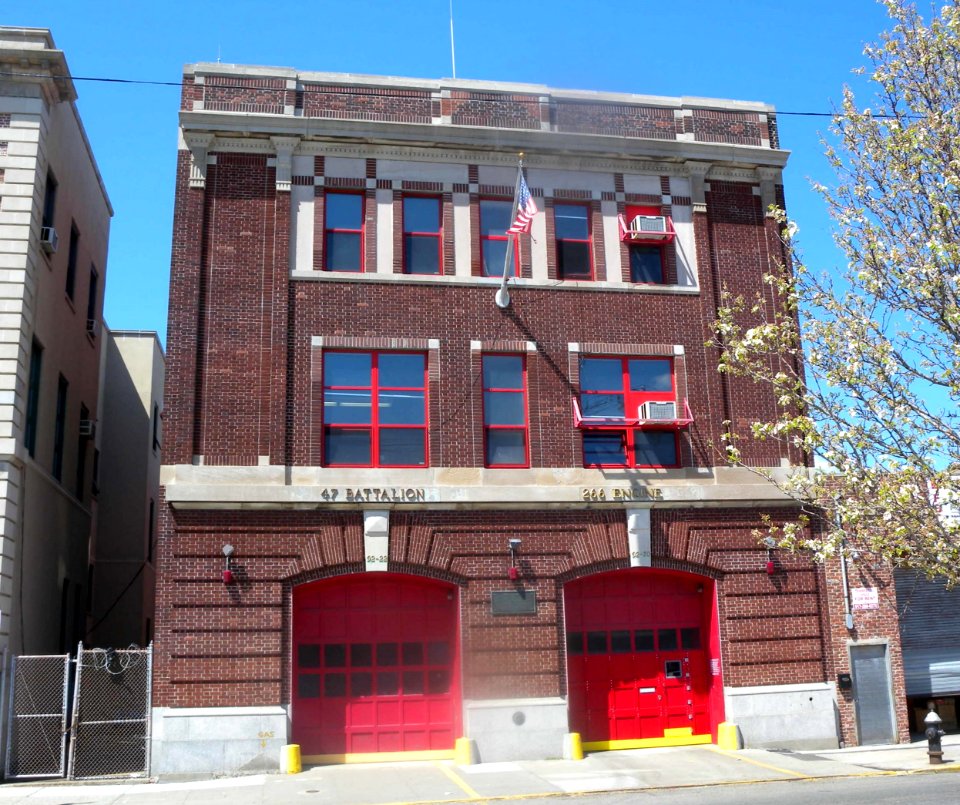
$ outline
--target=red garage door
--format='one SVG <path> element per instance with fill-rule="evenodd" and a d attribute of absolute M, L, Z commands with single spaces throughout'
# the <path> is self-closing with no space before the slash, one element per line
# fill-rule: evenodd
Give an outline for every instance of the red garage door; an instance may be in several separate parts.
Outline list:
<path fill-rule="evenodd" d="M 457 591 L 454 586 L 412 577 L 382 573 L 367 573 L 310 583 L 294 590 L 293 627 L 293 738 L 306 758 L 370 753 L 451 751 L 460 728 Z"/>
<path fill-rule="evenodd" d="M 571 727 L 593 749 L 709 742 L 711 731 L 709 659 L 712 588 L 709 580 L 689 575 L 638 569 L 592 576 L 569 583 L 565 589 L 569 699 Z"/>

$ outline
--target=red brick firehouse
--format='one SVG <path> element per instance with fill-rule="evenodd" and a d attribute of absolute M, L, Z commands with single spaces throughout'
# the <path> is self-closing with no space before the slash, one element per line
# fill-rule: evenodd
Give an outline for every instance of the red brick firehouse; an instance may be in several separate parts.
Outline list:
<path fill-rule="evenodd" d="M 721 288 L 752 295 L 782 248 L 768 205 L 783 203 L 781 151 L 774 110 L 759 103 L 556 90 L 532 85 L 352 76 L 202 63 L 186 68 L 182 101 L 171 284 L 154 694 L 154 771 L 202 771 L 275 768 L 282 744 L 297 742 L 307 762 L 450 756 L 459 737 L 471 740 L 480 761 L 559 756 L 567 734 L 577 732 L 588 750 L 713 742 L 722 722 L 737 724 L 746 745 L 812 748 L 906 734 L 895 704 L 903 685 L 896 624 L 882 602 L 848 629 L 849 583 L 886 591 L 883 573 L 861 582 L 760 544 L 761 517 L 793 519 L 799 510 L 760 475 L 726 466 L 721 440 L 725 420 L 737 427 L 772 414 L 776 402 L 766 390 L 720 374 L 711 340 Z M 787 471 L 805 461 L 771 442 L 741 445 L 747 464 Z M 535 213 L 526 232 L 511 235 L 520 153 Z M 509 305 L 494 301 L 506 269 Z M 845 683 L 852 671 L 860 697 Z"/>

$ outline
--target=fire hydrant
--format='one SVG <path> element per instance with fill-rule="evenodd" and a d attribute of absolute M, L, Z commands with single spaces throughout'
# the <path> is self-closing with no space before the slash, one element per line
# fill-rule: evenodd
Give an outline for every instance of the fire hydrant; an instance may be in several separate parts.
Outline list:
<path fill-rule="evenodd" d="M 943 758 L 941 739 L 945 732 L 940 725 L 942 721 L 941 717 L 931 707 L 923 722 L 927 725 L 925 732 L 928 742 L 928 747 L 929 763 L 933 765 L 942 764 Z"/>

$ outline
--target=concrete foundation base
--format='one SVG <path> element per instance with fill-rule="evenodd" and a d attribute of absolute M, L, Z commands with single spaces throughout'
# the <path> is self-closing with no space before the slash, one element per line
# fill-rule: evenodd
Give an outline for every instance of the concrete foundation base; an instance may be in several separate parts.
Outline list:
<path fill-rule="evenodd" d="M 564 737 L 568 732 L 568 710 L 566 700 L 558 698 L 535 699 L 475 700 L 464 702 L 466 735 L 476 743 L 479 762 L 492 762 L 559 758 L 563 756 Z"/>
<path fill-rule="evenodd" d="M 744 748 L 793 749 L 797 750 L 836 749 L 839 745 L 838 719 L 835 688 L 830 682 L 789 685 L 725 688 L 726 720 L 739 726 Z"/>
<path fill-rule="evenodd" d="M 284 707 L 204 708 L 153 708 L 152 720 L 151 775 L 204 774 L 233 774 L 279 772 L 282 748 L 288 743 L 288 715 Z"/>

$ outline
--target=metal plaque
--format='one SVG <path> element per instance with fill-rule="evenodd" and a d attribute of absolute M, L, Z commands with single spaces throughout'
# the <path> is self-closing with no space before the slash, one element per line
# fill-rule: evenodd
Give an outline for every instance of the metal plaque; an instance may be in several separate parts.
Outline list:
<path fill-rule="evenodd" d="M 518 615 L 537 614 L 536 590 L 512 590 L 491 592 L 491 614 L 496 615 Z"/>

